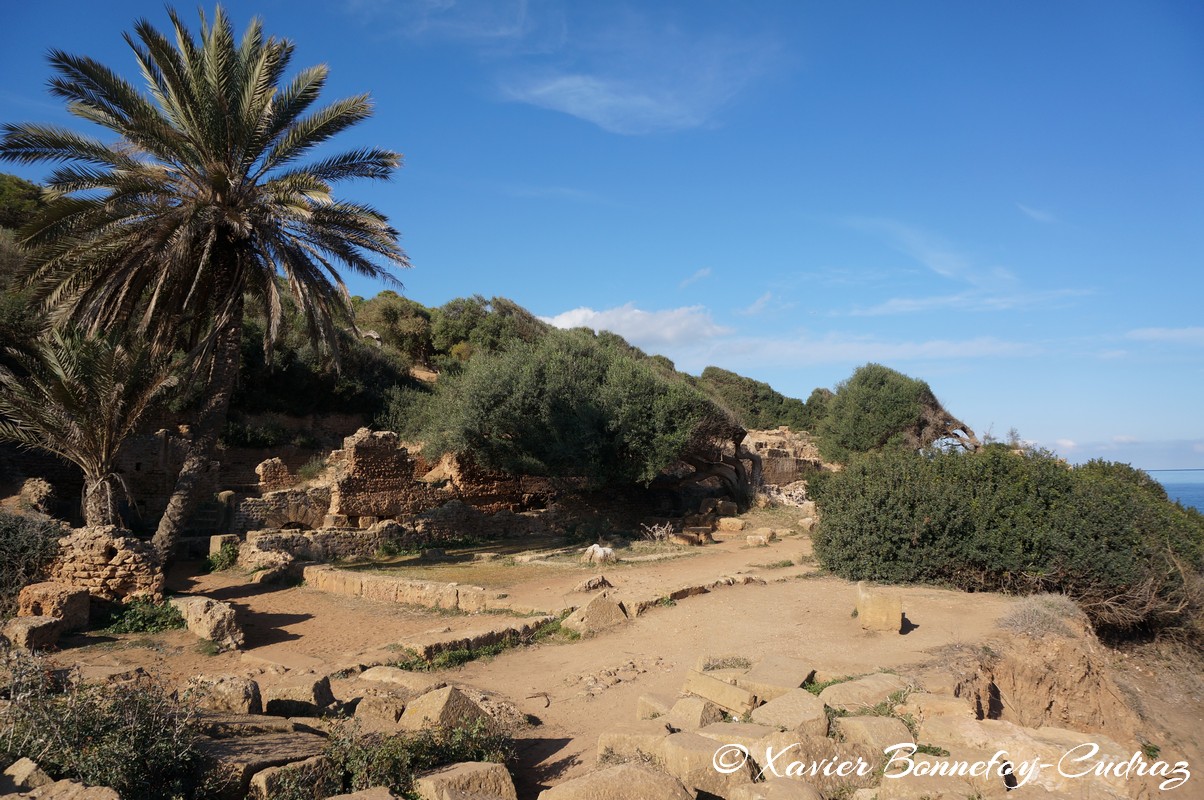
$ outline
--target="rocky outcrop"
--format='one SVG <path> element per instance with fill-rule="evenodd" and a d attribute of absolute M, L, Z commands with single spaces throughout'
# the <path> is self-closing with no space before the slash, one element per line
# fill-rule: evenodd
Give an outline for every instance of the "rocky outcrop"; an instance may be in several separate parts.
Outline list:
<path fill-rule="evenodd" d="M 227 603 L 200 596 L 173 597 L 168 602 L 179 611 L 183 617 L 188 630 L 201 638 L 212 642 L 223 650 L 240 649 L 245 643 L 245 636 L 236 619 L 233 607 Z"/>

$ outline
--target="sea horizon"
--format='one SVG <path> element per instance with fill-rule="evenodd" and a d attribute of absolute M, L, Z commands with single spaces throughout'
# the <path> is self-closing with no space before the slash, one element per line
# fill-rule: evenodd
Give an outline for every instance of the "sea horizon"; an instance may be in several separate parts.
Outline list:
<path fill-rule="evenodd" d="M 1171 499 L 1177 501 L 1185 506 L 1194 508 L 1204 514 L 1204 468 L 1193 468 L 1191 469 L 1167 469 L 1145 470 L 1148 474 L 1162 485 Z"/>

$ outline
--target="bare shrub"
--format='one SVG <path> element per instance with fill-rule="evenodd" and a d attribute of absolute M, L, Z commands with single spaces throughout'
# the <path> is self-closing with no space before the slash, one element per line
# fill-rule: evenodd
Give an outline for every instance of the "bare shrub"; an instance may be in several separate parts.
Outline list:
<path fill-rule="evenodd" d="M 15 614 L 18 594 L 23 587 L 40 579 L 45 569 L 57 554 L 58 548 L 57 541 L 64 533 L 54 521 L 47 517 L 29 516 L 0 512 L 0 618 L 6 618 Z"/>

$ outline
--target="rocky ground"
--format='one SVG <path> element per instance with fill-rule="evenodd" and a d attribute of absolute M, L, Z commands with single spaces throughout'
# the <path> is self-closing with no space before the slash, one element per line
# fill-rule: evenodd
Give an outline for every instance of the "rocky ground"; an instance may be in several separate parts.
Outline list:
<path fill-rule="evenodd" d="M 907 618 L 902 632 L 865 630 L 854 584 L 817 574 L 806 534 L 789 532 L 772 512 L 752 512 L 748 528 L 772 526 L 783 535 L 763 546 L 749 546 L 746 532 L 731 532 L 712 545 L 680 548 L 680 557 L 633 559 L 584 566 L 563 557 L 530 564 L 510 560 L 404 567 L 407 577 L 481 585 L 496 607 L 477 615 L 418 607 L 302 586 L 258 584 L 238 569 L 204 575 L 188 564 L 169 576 L 168 591 L 229 602 L 246 639 L 241 649 L 217 653 L 186 631 L 121 635 L 85 634 L 66 637 L 54 659 L 94 680 L 112 679 L 140 667 L 180 686 L 198 675 L 256 681 L 264 698 L 299 703 L 287 712 L 295 721 L 357 701 L 365 720 L 401 725 L 409 707 L 429 702 L 435 685 L 451 684 L 496 718 L 519 724 L 519 762 L 512 771 L 519 798 L 560 798 L 613 796 L 586 784 L 601 765 L 612 783 L 660 781 L 665 771 L 692 796 L 765 798 L 806 796 L 779 790 L 741 788 L 743 771 L 726 778 L 699 760 L 709 743 L 728 737 L 756 752 L 770 734 L 795 740 L 816 760 L 825 747 L 849 757 L 880 749 L 882 737 L 902 735 L 956 758 L 975 758 L 998 746 L 1046 758 L 1090 740 L 1125 756 L 1144 750 L 1162 761 L 1204 765 L 1204 699 L 1198 665 L 1151 647 L 1114 651 L 1099 645 L 1072 609 L 1002 596 L 905 587 L 893 589 Z M 578 641 L 562 636 L 435 673 L 421 673 L 402 688 L 370 670 L 401 659 L 406 648 L 456 640 L 487 641 L 492 632 L 531 626 L 532 610 L 555 614 L 588 604 L 599 592 L 578 590 L 584 580 L 599 574 L 611 584 Z M 1158 795 L 1157 782 L 1111 777 L 1087 780 L 1045 779 L 1027 796 L 1120 798 Z M 1003 778 L 985 780 L 884 781 L 864 798 L 1003 796 Z M 798 688 L 865 674 L 879 678 L 856 703 Z M 820 778 L 808 782 L 826 798 L 848 797 L 878 781 Z M 784 711 L 760 703 L 779 689 L 795 700 Z M 1178 797 L 1199 796 L 1202 777 L 1193 775 Z M 885 723 L 864 721 L 867 705 Z"/>

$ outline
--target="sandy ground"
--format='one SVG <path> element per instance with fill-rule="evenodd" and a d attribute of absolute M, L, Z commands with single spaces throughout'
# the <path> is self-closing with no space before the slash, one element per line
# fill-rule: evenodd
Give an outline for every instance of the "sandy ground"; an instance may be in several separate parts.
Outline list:
<path fill-rule="evenodd" d="M 827 675 L 852 675 L 931 661 L 935 650 L 948 645 L 971 645 L 996 634 L 995 622 L 1015 605 L 1014 598 L 922 588 L 899 588 L 911 628 L 905 635 L 866 633 L 852 615 L 856 587 L 846 581 L 817 575 L 813 566 L 778 566 L 810 553 L 807 539 L 792 536 L 765 548 L 747 548 L 738 540 L 696 549 L 691 557 L 588 569 L 569 564 L 557 569 L 514 570 L 518 582 L 504 588 L 514 601 L 552 610 L 579 604 L 588 596 L 572 591 L 583 578 L 602 571 L 621 597 L 658 596 L 680 586 L 738 574 L 758 575 L 767 583 L 722 588 L 652 609 L 623 627 L 587 639 L 520 648 L 449 671 L 445 678 L 498 693 L 540 721 L 520 742 L 521 763 L 515 774 L 521 797 L 534 797 L 540 788 L 593 768 L 598 734 L 615 723 L 634 719 L 637 700 L 642 693 L 676 694 L 688 670 L 703 656 L 732 654 L 754 659 L 771 652 L 802 658 Z M 78 636 L 65 640 L 58 661 L 78 664 L 93 678 L 139 665 L 174 682 L 198 674 L 234 674 L 268 664 L 321 669 L 354 662 L 357 655 L 375 653 L 412 635 L 504 621 L 505 615 L 452 615 L 327 594 L 305 587 L 278 588 L 253 584 L 238 573 L 196 574 L 195 565 L 186 565 L 170 578 L 173 591 L 203 594 L 235 604 L 248 638 L 246 651 L 212 655 L 183 630 L 153 635 Z M 1177 732 L 1178 744 L 1198 749 L 1204 714 L 1198 681 L 1189 681 L 1171 665 L 1155 668 L 1138 653 L 1123 665 L 1124 685 Z"/>

